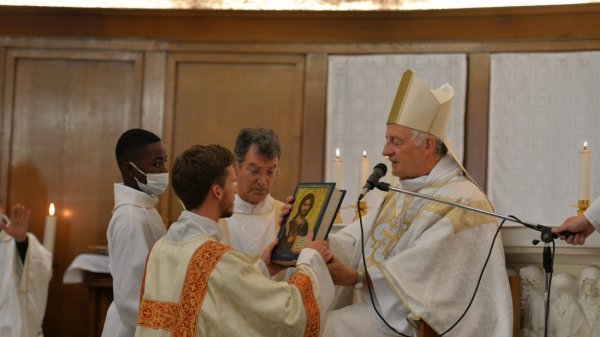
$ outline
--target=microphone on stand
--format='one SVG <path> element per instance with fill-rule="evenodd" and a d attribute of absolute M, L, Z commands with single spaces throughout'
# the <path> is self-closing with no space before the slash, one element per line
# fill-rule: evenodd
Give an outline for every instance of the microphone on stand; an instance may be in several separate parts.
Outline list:
<path fill-rule="evenodd" d="M 386 165 L 382 163 L 378 163 L 373 169 L 373 171 L 367 179 L 366 183 L 363 187 L 362 191 L 358 198 L 359 201 L 363 199 L 364 197 L 369 191 L 374 189 L 379 182 L 380 179 L 386 175 L 387 169 Z"/>

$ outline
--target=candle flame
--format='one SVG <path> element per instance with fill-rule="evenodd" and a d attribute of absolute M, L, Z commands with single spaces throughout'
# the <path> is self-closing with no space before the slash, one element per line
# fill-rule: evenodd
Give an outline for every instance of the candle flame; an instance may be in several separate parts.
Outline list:
<path fill-rule="evenodd" d="M 587 141 L 584 141 L 584 148 L 582 149 L 587 150 Z"/>
<path fill-rule="evenodd" d="M 363 158 L 366 158 L 366 150 L 363 150 Z"/>
<path fill-rule="evenodd" d="M 50 216 L 54 216 L 55 212 L 55 208 L 54 203 L 51 202 L 49 208 L 49 214 Z"/>
<path fill-rule="evenodd" d="M 336 157 L 338 160 L 340 156 L 340 152 L 339 148 L 336 148 Z"/>

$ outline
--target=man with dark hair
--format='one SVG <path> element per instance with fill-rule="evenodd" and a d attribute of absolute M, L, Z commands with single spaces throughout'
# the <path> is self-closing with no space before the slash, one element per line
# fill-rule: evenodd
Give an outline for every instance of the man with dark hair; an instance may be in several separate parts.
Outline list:
<path fill-rule="evenodd" d="M 102 337 L 130 337 L 134 335 L 139 306 L 140 286 L 147 254 L 152 246 L 166 231 L 162 218 L 155 208 L 159 196 L 168 186 L 168 178 L 166 150 L 159 137 L 151 132 L 141 129 L 130 129 L 121 135 L 117 143 L 115 151 L 118 166 L 123 178 L 123 183 L 114 183 L 115 205 L 107 233 L 110 260 L 109 265 L 113 279 L 114 300 L 108 310 Z"/>
<path fill-rule="evenodd" d="M 48 285 L 52 275 L 52 255 L 44 248 L 33 234 L 27 232 L 29 224 L 30 210 L 19 204 L 13 206 L 10 219 L 4 213 L 4 204 L 0 196 L 0 320 L 0 337 L 37 337 L 42 331 L 42 323 L 47 301 Z"/>
<path fill-rule="evenodd" d="M 232 217 L 220 220 L 219 225 L 223 233 L 223 242 L 255 259 L 259 258 L 264 249 L 277 235 L 279 228 L 279 222 L 281 210 L 283 203 L 273 198 L 270 194 L 271 187 L 279 170 L 279 162 L 281 151 L 278 137 L 272 129 L 262 128 L 246 128 L 239 131 L 234 151 L 236 158 L 235 170 L 237 181 L 237 193 L 234 203 L 234 213 Z"/>
<path fill-rule="evenodd" d="M 149 254 L 142 289 L 142 296 L 136 336 L 189 336 L 249 336 L 319 336 L 322 315 L 332 301 L 333 285 L 325 264 L 332 256 L 325 241 L 310 241 L 305 244 L 298 259 L 296 271 L 288 283 L 271 281 L 268 277 L 278 272 L 281 268 L 271 263 L 270 256 L 276 241 L 272 242 L 254 264 L 246 255 L 220 242 L 221 234 L 217 224 L 218 219 L 230 216 L 234 208 L 235 181 L 234 158 L 230 151 L 218 145 L 201 146 L 197 145 L 187 150 L 176 159 L 172 171 L 173 188 L 185 207 L 177 222 L 171 225 L 166 235 L 156 243 Z"/>

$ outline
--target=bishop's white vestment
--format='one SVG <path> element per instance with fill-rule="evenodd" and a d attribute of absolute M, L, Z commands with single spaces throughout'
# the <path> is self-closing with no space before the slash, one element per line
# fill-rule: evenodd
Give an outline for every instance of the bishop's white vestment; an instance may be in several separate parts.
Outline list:
<path fill-rule="evenodd" d="M 155 242 L 167 232 L 161 217 L 154 207 L 158 201 L 156 197 L 134 189 L 122 184 L 114 184 L 115 205 L 107 233 L 109 254 L 109 266 L 113 280 L 114 300 L 108 310 L 104 327 L 102 337 L 133 337 L 137 319 L 141 284 L 146 258 L 150 249 Z"/>
<path fill-rule="evenodd" d="M 234 213 L 231 217 L 220 219 L 218 223 L 222 234 L 222 242 L 226 244 L 256 260 L 260 257 L 263 251 L 277 236 L 279 229 L 279 225 L 280 211 L 283 203 L 275 199 L 269 195 L 262 201 L 256 205 L 251 204 L 245 201 L 236 194 L 234 202 Z"/>
<path fill-rule="evenodd" d="M 0 229 L 0 337 L 35 337 L 42 333 L 42 324 L 47 302 L 48 287 L 52 274 L 52 255 L 44 248 L 33 234 L 27 232 L 28 242 L 24 263 L 19 256 L 14 238 Z"/>
<path fill-rule="evenodd" d="M 271 281 L 266 267 L 262 259 L 253 264 L 247 256 L 220 242 L 221 235 L 218 225 L 210 219 L 185 210 L 176 223 L 169 228 L 167 235 L 156 243 L 149 254 L 143 287 L 136 336 L 188 336 L 230 337 L 235 336 L 320 336 L 321 315 L 325 313 L 333 298 L 333 284 L 324 261 L 315 250 L 305 249 L 301 252 L 295 273 L 288 282 Z"/>
<path fill-rule="evenodd" d="M 493 244 L 492 253 L 474 302 L 464 318 L 445 336 L 476 337 L 486 336 L 507 337 L 512 336 L 512 303 L 501 238 L 492 241 L 498 225 L 495 219 L 489 216 L 436 202 L 390 191 L 384 198 L 377 211 L 370 212 L 364 220 L 365 230 L 365 254 L 368 272 L 374 287 L 375 306 L 389 324 L 402 333 L 416 336 L 416 332 L 409 322 L 410 318 L 421 318 L 440 335 L 455 323 L 465 310 L 474 291 L 489 250 Z M 492 212 L 489 202 L 476 185 L 462 175 L 462 170 L 450 156 L 444 156 L 427 176 L 401 181 L 401 188 Z M 366 286 L 360 289 L 359 302 L 329 313 L 323 336 L 382 336 L 395 335 L 381 320 L 374 311 Z M 360 228 L 357 222 L 348 226 L 338 233 L 330 236 L 330 248 L 350 267 L 362 270 Z"/>

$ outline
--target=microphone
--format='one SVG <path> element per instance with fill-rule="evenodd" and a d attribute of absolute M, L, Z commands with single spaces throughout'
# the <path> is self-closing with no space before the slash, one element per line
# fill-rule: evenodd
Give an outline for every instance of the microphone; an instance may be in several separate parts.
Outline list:
<path fill-rule="evenodd" d="M 386 165 L 382 163 L 378 163 L 373 169 L 373 171 L 367 180 L 358 199 L 360 200 L 371 190 L 376 186 L 381 178 L 386 175 L 387 171 Z"/>

